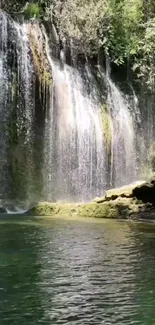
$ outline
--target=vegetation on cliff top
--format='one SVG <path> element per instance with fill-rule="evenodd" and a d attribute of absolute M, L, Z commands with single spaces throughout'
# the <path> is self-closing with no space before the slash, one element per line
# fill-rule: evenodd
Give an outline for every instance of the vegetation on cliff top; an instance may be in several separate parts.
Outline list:
<path fill-rule="evenodd" d="M 25 13 L 25 18 L 34 17 L 52 21 L 55 25 L 62 41 L 78 53 L 91 57 L 97 56 L 102 58 L 108 55 L 111 61 L 118 65 L 121 65 L 128 62 L 139 77 L 145 79 L 150 85 L 154 84 L 154 78 L 155 72 L 154 63 L 155 41 L 155 0 L 144 0 L 37 0 L 30 0 L 27 2 L 24 0 L 17 1 L 13 0 L 1 0 L 1 8 L 12 13 L 21 12 Z"/>
<path fill-rule="evenodd" d="M 155 28 L 155 0 L 150 0 L 148 1 L 142 0 L 75 0 L 53 0 L 50 9 L 50 18 L 56 23 L 61 39 L 64 40 L 74 48 L 76 52 L 83 53 L 88 56 L 97 56 L 102 57 L 107 55 L 111 61 L 118 65 L 128 63 L 141 79 L 145 79 L 151 86 L 154 82 L 154 72 Z"/>

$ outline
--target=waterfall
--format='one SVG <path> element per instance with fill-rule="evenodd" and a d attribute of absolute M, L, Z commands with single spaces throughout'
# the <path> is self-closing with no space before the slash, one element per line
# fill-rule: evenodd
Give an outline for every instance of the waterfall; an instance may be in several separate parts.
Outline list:
<path fill-rule="evenodd" d="M 90 199 L 97 195 L 102 195 L 105 189 L 111 186 L 115 187 L 130 183 L 138 177 L 138 171 L 136 151 L 136 141 L 135 126 L 137 111 L 133 113 L 128 101 L 110 77 L 109 71 L 101 77 L 105 79 L 107 87 L 107 108 L 106 117 L 101 110 L 101 97 L 96 88 L 95 82 L 91 73 L 87 66 L 81 71 L 57 60 L 53 58 L 49 45 L 49 41 L 44 28 L 43 30 L 45 39 L 47 56 L 51 67 L 53 82 L 50 91 L 50 108 L 47 112 L 46 125 L 45 147 L 47 151 L 45 155 L 45 165 L 44 169 L 46 179 L 44 183 L 47 191 L 45 196 L 51 200 L 56 199 L 65 199 L 69 200 L 74 199 L 78 201 Z M 109 145 L 111 148 L 106 149 L 106 132 L 109 132 Z M 109 119 L 108 125 L 105 125 L 105 119 Z M 103 113 L 103 123 L 100 121 Z M 109 127 L 109 131 L 104 129 Z M 61 54 L 61 58 L 65 57 Z"/>
<path fill-rule="evenodd" d="M 104 161 L 105 157 L 102 128 L 100 114 L 100 104 L 96 89 L 92 87 L 89 81 L 89 76 L 86 69 L 80 72 L 75 68 L 70 67 L 66 64 L 52 58 L 50 50 L 47 36 L 44 29 L 44 34 L 46 42 L 46 50 L 48 59 L 51 66 L 53 81 L 50 91 L 50 106 L 47 112 L 45 131 L 45 146 L 47 154 L 45 154 L 45 178 L 46 198 L 53 200 L 73 200 L 78 201 L 91 199 L 96 195 L 102 195 L 105 179 Z"/>
<path fill-rule="evenodd" d="M 26 191 L 26 195 L 28 198 L 31 191 L 30 187 L 33 186 L 34 169 L 35 169 L 33 157 L 33 149 L 34 127 L 35 120 L 34 122 L 35 104 L 35 90 L 34 86 L 35 82 L 34 67 L 30 51 L 28 28 L 29 26 L 26 24 L 19 25 L 15 23 L 15 27 L 17 31 L 17 38 L 18 42 L 17 47 L 18 56 L 17 57 L 18 75 L 21 91 L 20 89 L 21 94 L 21 98 L 19 100 L 19 106 L 17 116 L 17 122 L 19 130 L 19 144 L 22 150 L 26 150 L 26 157 L 25 155 L 26 162 L 24 172 L 26 175 L 26 184 L 27 182 Z M 22 138 L 22 144 L 20 142 Z"/>
<path fill-rule="evenodd" d="M 7 21 L 7 17 L 2 13 L 4 12 L 0 12 L 0 32 L 1 30 L 0 37 L 0 171 L 1 179 L 0 177 L 1 196 L 5 195 L 5 192 L 7 188 L 6 180 L 7 176 L 5 173 L 6 164 L 7 156 L 7 139 L 6 135 L 5 122 L 7 118 L 8 113 L 6 109 L 6 98 L 8 91 L 8 82 L 7 61 L 7 28 L 8 24 Z"/>
<path fill-rule="evenodd" d="M 133 181 L 136 179 L 137 173 L 136 158 L 135 143 L 134 122 L 132 112 L 130 111 L 130 107 L 128 101 L 124 98 L 122 93 L 112 80 L 107 75 L 108 92 L 108 96 L 107 100 L 109 107 L 109 113 L 111 114 L 113 126 L 112 129 L 112 156 L 113 154 L 111 170 L 112 168 L 112 183 L 114 187 L 117 187 Z"/>
<path fill-rule="evenodd" d="M 23 209 L 23 201 L 29 204 L 36 200 L 59 201 L 87 201 L 104 194 L 105 189 L 127 184 L 140 178 L 143 165 L 148 164 L 144 156 L 153 142 L 154 129 L 153 124 L 153 109 L 149 114 L 145 114 L 143 108 L 139 107 L 139 102 L 133 89 L 132 98 L 126 97 L 111 78 L 109 70 L 105 73 L 99 66 L 100 75 L 104 85 L 101 90 L 93 69 L 88 63 L 77 66 L 71 66 L 66 63 L 63 49 L 58 50 L 58 37 L 53 25 L 51 34 L 54 38 L 53 45 L 44 27 L 35 22 L 19 24 L 15 22 L 0 10 L 0 145 L 0 200 L 9 202 L 7 208 L 9 212 L 14 201 L 16 206 L 15 211 Z M 150 130 L 142 129 L 147 115 Z"/>
<path fill-rule="evenodd" d="M 16 23 L 7 15 L 0 10 L 0 28 L 1 32 L 0 45 L 0 152 L 1 156 L 0 171 L 0 183 L 2 183 L 0 196 L 4 199 L 16 199 L 20 198 L 25 199 L 30 195 L 30 183 L 32 183 L 34 166 L 33 165 L 33 154 L 32 150 L 34 119 L 34 70 L 33 63 L 31 58 L 26 25 L 20 25 Z"/>

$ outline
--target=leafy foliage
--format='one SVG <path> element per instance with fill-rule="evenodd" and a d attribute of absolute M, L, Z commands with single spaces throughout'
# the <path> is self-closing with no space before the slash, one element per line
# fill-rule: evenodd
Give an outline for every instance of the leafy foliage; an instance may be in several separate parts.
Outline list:
<path fill-rule="evenodd" d="M 62 39 L 65 38 L 70 40 L 77 48 L 79 52 L 84 51 L 89 54 L 93 55 L 102 49 L 111 56 L 112 60 L 118 63 L 122 63 L 125 57 L 131 54 L 136 54 L 138 47 L 139 34 L 140 34 L 143 15 L 143 0 L 120 0 L 122 1 L 114 0 L 71 0 L 58 1 L 54 0 L 51 6 L 51 17 L 56 20 L 59 32 Z"/>
<path fill-rule="evenodd" d="M 36 17 L 37 18 L 45 18 L 55 24 L 61 40 L 66 43 L 75 50 L 76 54 L 84 53 L 85 55 L 90 57 L 104 54 L 109 56 L 110 61 L 118 65 L 123 64 L 128 60 L 139 77 L 145 79 L 149 85 L 154 82 L 155 70 L 155 59 L 154 55 L 155 51 L 155 0 L 66 0 L 30 0 L 26 10 L 23 10 L 26 4 L 26 0 L 1 0 L 1 8 L 10 12 L 24 11 L 26 18 Z"/>
<path fill-rule="evenodd" d="M 23 7 L 26 2 L 25 0 L 18 1 L 14 0 L 1 0 L 0 4 L 0 8 L 9 12 L 17 12 Z"/>
<path fill-rule="evenodd" d="M 141 34 L 143 29 L 141 24 L 142 24 L 143 13 L 142 0 L 124 0 L 113 6 L 113 15 L 109 30 L 107 39 L 107 43 L 108 51 L 113 61 L 118 64 L 122 64 L 126 58 L 137 54 L 139 50 L 139 39 L 141 38 Z"/>
<path fill-rule="evenodd" d="M 142 37 L 140 41 L 139 39 L 139 55 L 136 59 L 135 57 L 135 62 L 133 66 L 133 70 L 137 71 L 138 76 L 146 81 L 150 87 L 154 86 L 155 70 L 155 17 L 150 19 L 144 24 L 144 32 L 143 39 Z"/>
<path fill-rule="evenodd" d="M 40 5 L 37 3 L 30 3 L 30 5 L 29 3 L 24 11 L 24 15 L 26 19 L 33 18 L 33 17 L 38 18 L 40 18 L 42 13 L 42 11 Z"/>
<path fill-rule="evenodd" d="M 62 2 L 57 0 L 55 4 L 52 8 L 57 24 L 60 35 L 62 39 L 68 39 L 79 52 L 83 51 L 90 55 L 97 53 L 99 49 L 103 46 L 104 41 L 104 36 L 106 35 L 111 17 L 111 10 L 108 4 L 107 0 L 98 1 L 97 0 L 95 4 L 93 0 L 85 0 L 87 1 L 79 0 L 67 0 Z"/>

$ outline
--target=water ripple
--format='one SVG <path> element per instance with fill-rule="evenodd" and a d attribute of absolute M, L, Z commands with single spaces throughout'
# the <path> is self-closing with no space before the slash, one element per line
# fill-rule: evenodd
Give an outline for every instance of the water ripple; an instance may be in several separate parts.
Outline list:
<path fill-rule="evenodd" d="M 37 324 L 46 325 L 56 324 L 83 325 L 115 324 L 120 325 L 129 324 L 154 325 L 155 321 L 154 303 L 155 295 L 155 279 L 154 275 L 155 263 L 154 255 L 155 241 L 155 232 L 143 232 L 122 223 L 90 223 L 70 221 L 60 221 L 54 220 L 50 223 L 19 223 L 2 223 L 0 229 L 0 317 L 2 325 L 33 325 Z"/>

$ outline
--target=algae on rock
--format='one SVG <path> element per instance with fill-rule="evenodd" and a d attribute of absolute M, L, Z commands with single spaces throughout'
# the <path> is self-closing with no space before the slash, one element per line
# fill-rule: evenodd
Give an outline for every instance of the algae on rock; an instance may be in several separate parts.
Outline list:
<path fill-rule="evenodd" d="M 118 207 L 110 203 L 100 204 L 96 204 L 98 203 L 90 202 L 92 203 L 82 204 L 83 203 L 77 204 L 71 203 L 69 204 L 65 203 L 61 204 L 57 203 L 41 203 L 36 206 L 28 211 L 28 214 L 36 216 L 56 216 L 54 215 L 66 217 L 70 216 L 74 217 L 75 216 L 83 217 L 104 218 L 119 218 L 119 211 Z"/>
<path fill-rule="evenodd" d="M 152 145 L 150 157 L 151 161 L 152 172 L 155 173 L 155 141 Z"/>
<path fill-rule="evenodd" d="M 112 120 L 110 114 L 109 114 L 107 106 L 104 103 L 101 107 L 101 116 L 102 124 L 104 139 L 107 151 L 109 152 L 111 151 L 112 139 Z"/>
<path fill-rule="evenodd" d="M 32 24 L 33 23 L 29 23 L 28 29 L 30 45 L 32 52 L 34 64 L 40 83 L 46 87 L 48 87 L 51 83 L 52 82 L 51 71 L 50 72 L 51 67 L 49 65 L 47 57 L 45 51 L 45 42 L 39 26 L 38 23 Z"/>

